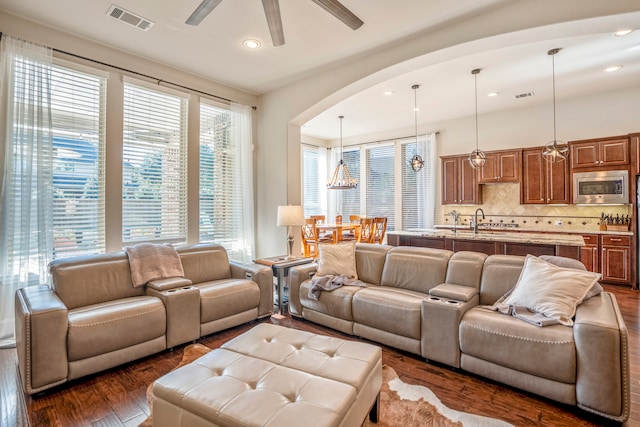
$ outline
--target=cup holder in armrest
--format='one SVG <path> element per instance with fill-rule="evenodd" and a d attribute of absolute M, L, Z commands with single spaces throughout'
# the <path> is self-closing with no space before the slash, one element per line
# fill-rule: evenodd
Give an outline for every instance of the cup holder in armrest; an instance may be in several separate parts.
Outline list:
<path fill-rule="evenodd" d="M 441 299 L 437 297 L 429 297 L 428 300 L 432 301 L 437 302 L 441 301 Z"/>
<path fill-rule="evenodd" d="M 442 298 L 438 297 L 430 296 L 425 300 L 432 302 L 433 303 L 439 303 L 448 304 L 452 306 L 459 305 L 461 304 L 461 302 L 456 300 Z"/>

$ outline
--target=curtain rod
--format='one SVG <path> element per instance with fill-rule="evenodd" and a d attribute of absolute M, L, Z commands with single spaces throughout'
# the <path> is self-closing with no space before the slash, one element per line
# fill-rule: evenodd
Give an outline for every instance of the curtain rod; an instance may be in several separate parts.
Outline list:
<path fill-rule="evenodd" d="M 396 141 L 412 138 L 416 139 L 416 135 L 414 134 L 415 135 L 406 136 L 391 138 L 380 140 L 376 140 L 367 142 L 350 144 L 349 145 L 345 145 L 345 147 L 354 146 L 363 146 L 374 145 L 387 142 Z M 425 134 L 434 133 L 439 136 L 440 132 L 441 131 L 436 131 L 434 132 L 428 132 L 422 133 L 420 134 Z M 333 147 L 327 147 L 327 149 L 331 149 Z"/>
<path fill-rule="evenodd" d="M 70 56 L 87 61 L 91 62 L 135 75 L 147 78 L 158 82 L 158 84 L 163 83 L 179 88 L 191 91 L 200 94 L 209 96 L 229 103 L 234 102 L 233 100 L 220 96 L 206 92 L 176 83 L 157 78 L 146 74 L 110 64 L 97 60 L 76 54 L 65 51 L 55 48 L 50 48 L 55 52 Z M 257 110 L 257 106 L 251 106 L 252 110 Z M 0 31 L 0 40 L 4 34 Z"/>

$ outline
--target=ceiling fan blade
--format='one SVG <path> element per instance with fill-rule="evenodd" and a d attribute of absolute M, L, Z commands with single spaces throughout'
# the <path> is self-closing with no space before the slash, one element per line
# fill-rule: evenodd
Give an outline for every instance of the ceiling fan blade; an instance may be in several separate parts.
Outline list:
<path fill-rule="evenodd" d="M 262 0 L 263 6 L 265 13 L 272 40 L 274 46 L 280 46 L 285 44 L 284 35 L 280 12 L 279 4 L 279 0 Z"/>
<path fill-rule="evenodd" d="M 208 16 L 211 11 L 217 7 L 222 0 L 203 0 L 201 4 L 200 4 L 186 21 L 186 24 L 195 26 L 200 24 L 203 19 Z"/>
<path fill-rule="evenodd" d="M 337 0 L 311 0 L 315 3 L 333 15 L 352 29 L 355 30 L 362 26 L 364 22 L 360 19 L 342 4 Z"/>

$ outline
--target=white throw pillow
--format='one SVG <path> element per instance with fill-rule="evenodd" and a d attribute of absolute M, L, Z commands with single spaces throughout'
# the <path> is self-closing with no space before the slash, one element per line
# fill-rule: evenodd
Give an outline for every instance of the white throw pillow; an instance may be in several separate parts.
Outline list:
<path fill-rule="evenodd" d="M 350 278 L 357 279 L 357 275 L 355 255 L 355 243 L 342 243 L 340 244 L 319 244 L 319 251 L 318 266 L 316 274 L 319 276 L 334 275 L 345 275 Z"/>
<path fill-rule="evenodd" d="M 522 306 L 530 310 L 557 320 L 563 325 L 572 326 L 576 308 L 583 300 L 585 296 L 596 281 L 600 279 L 600 274 L 568 268 L 561 268 L 531 255 L 527 255 L 524 265 L 517 283 L 510 294 L 503 302 L 504 304 Z"/>

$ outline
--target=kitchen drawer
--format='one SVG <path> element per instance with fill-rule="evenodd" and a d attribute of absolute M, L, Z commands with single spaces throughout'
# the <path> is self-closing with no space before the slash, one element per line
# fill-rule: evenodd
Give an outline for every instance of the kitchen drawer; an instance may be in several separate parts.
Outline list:
<path fill-rule="evenodd" d="M 602 235 L 602 245 L 626 246 L 631 246 L 631 241 L 630 236 L 620 235 Z M 586 244 L 586 238 L 585 241 Z"/>
<path fill-rule="evenodd" d="M 590 234 L 588 235 L 583 235 L 583 240 L 584 238 L 585 245 L 597 245 L 598 243 L 598 235 L 596 234 Z"/>

